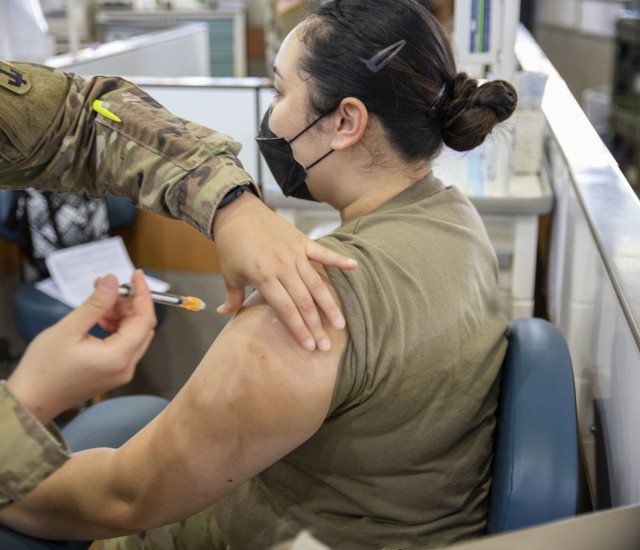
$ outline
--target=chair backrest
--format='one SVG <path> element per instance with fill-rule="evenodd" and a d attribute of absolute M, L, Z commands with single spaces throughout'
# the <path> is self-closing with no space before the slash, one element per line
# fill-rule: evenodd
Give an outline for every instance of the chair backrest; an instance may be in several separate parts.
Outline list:
<path fill-rule="evenodd" d="M 17 242 L 20 238 L 20 231 L 12 223 L 12 216 L 18 197 L 17 191 L 5 189 L 0 189 L 0 237 L 10 242 Z"/>
<path fill-rule="evenodd" d="M 131 224 L 135 221 L 137 211 L 135 207 L 127 198 L 109 194 L 103 195 L 106 205 L 110 229 L 112 230 L 121 228 Z M 11 224 L 12 218 L 12 214 L 15 208 L 19 195 L 16 190 L 6 189 L 0 189 L 0 237 L 11 242 L 18 242 L 22 236 L 19 229 Z"/>
<path fill-rule="evenodd" d="M 503 366 L 496 435 L 492 485 L 487 530 L 491 534 L 526 527 L 575 515 L 577 510 L 579 487 L 577 415 L 572 365 L 565 339 L 559 329 L 547 321 L 536 318 L 512 319 L 509 328 L 509 343 Z"/>
<path fill-rule="evenodd" d="M 107 193 L 104 196 L 106 203 L 110 229 L 111 230 L 119 229 L 133 223 L 137 213 L 136 207 L 132 204 L 128 198 Z"/>

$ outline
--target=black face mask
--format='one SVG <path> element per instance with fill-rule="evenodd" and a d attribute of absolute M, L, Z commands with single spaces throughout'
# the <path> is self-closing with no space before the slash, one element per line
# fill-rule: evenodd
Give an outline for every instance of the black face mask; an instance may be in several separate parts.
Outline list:
<path fill-rule="evenodd" d="M 326 115 L 322 115 L 290 140 L 274 135 L 269 126 L 270 109 L 268 109 L 263 118 L 256 141 L 259 149 L 284 195 L 309 200 L 316 200 L 311 195 L 306 182 L 307 171 L 333 152 L 333 149 L 308 166 L 303 166 L 295 157 L 291 144 Z"/>

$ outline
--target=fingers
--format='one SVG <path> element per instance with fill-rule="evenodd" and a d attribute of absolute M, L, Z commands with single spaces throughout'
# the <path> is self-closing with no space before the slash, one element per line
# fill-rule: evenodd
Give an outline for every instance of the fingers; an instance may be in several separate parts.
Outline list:
<path fill-rule="evenodd" d="M 343 315 L 336 301 L 316 270 L 310 270 L 305 282 L 318 306 L 324 313 L 335 328 L 340 329 L 344 328 L 346 323 Z M 314 261 L 344 269 L 353 269 L 357 267 L 356 261 L 329 250 L 313 241 L 309 241 L 306 248 L 308 260 Z"/>
<path fill-rule="evenodd" d="M 148 348 L 155 334 L 154 330 L 150 331 L 145 339 L 141 341 L 138 347 L 130 353 L 129 361 L 125 369 L 123 369 L 123 378 L 120 382 L 123 384 L 130 382 L 134 374 L 136 366 Z"/>
<path fill-rule="evenodd" d="M 115 332 L 103 340 L 105 346 L 114 354 L 114 361 L 126 364 L 134 359 L 136 363 L 146 350 L 153 336 L 156 322 L 155 315 L 133 315 L 122 320 L 116 332 Z"/>
<path fill-rule="evenodd" d="M 305 269 L 300 270 L 300 274 L 306 287 L 309 291 L 314 304 L 314 316 L 307 315 L 301 310 L 305 321 L 311 330 L 317 333 L 316 323 L 319 324 L 320 320 L 317 314 L 316 305 L 325 315 L 333 327 L 338 330 L 343 329 L 346 325 L 346 321 L 338 304 L 331 293 L 325 282 L 317 271 L 309 265 Z M 321 350 L 325 348 L 319 346 Z"/>
<path fill-rule="evenodd" d="M 83 335 L 91 329 L 116 303 L 118 299 L 118 281 L 114 275 L 110 274 L 102 278 L 98 278 L 95 283 L 95 288 L 93 292 L 86 301 L 66 316 L 61 322 L 64 323 L 65 330 Z"/>
<path fill-rule="evenodd" d="M 346 323 L 339 306 L 319 274 L 303 256 L 299 268 L 294 265 L 287 270 L 282 269 L 276 277 L 264 278 L 259 282 L 254 282 L 255 286 L 285 324 L 299 344 L 310 350 L 319 349 L 325 352 L 331 348 L 330 340 L 323 326 L 319 310 L 325 314 L 332 326 L 338 329 L 344 328 Z M 242 307 L 245 298 L 244 287 L 233 286 L 227 283 L 227 295 L 225 303 L 216 309 L 219 314 L 234 314 Z M 345 257 L 335 254 L 341 262 Z M 326 252 L 325 248 L 319 247 Z"/>
<path fill-rule="evenodd" d="M 119 324 L 112 319 L 105 320 L 105 326 L 109 328 L 117 328 L 116 332 L 104 340 L 111 347 L 118 346 L 122 353 L 133 354 L 142 348 L 142 354 L 146 350 L 157 321 L 149 287 L 141 270 L 137 270 L 133 273 L 132 280 L 134 287 L 133 295 L 129 302 L 128 313 L 121 319 Z"/>
<path fill-rule="evenodd" d="M 150 290 L 146 282 L 144 274 L 141 270 L 135 270 L 131 280 L 133 291 L 131 298 L 118 300 L 116 307 L 106 312 L 104 316 L 98 321 L 99 326 L 105 330 L 112 333 L 116 332 L 124 318 L 134 315 L 141 315 L 146 318 L 153 319 L 153 323 L 156 324 L 156 315 L 150 295 Z"/>
<path fill-rule="evenodd" d="M 217 308 L 217 312 L 222 315 L 227 315 L 236 313 L 243 305 L 245 297 L 244 287 L 233 286 L 225 282 L 226 288 L 226 299 L 225 303 Z"/>
<path fill-rule="evenodd" d="M 245 193 L 242 197 L 233 203 L 234 210 L 224 208 L 214 219 L 217 249 L 227 289 L 226 303 L 218 308 L 218 312 L 224 314 L 237 312 L 244 301 L 244 286 L 250 285 L 259 290 L 264 299 L 271 305 L 298 342 L 308 349 L 328 349 L 330 345 L 321 321 L 321 313 L 326 314 L 332 326 L 340 329 L 346 325 L 338 305 L 326 285 L 315 271 L 310 261 L 345 269 L 354 269 L 358 264 L 353 260 L 333 252 L 310 240 L 297 228 L 270 210 L 261 202 Z"/>
<path fill-rule="evenodd" d="M 357 263 L 354 259 L 343 256 L 326 248 L 314 241 L 309 240 L 306 247 L 307 258 L 312 261 L 316 261 L 324 265 L 336 267 L 342 269 L 353 269 L 357 267 Z"/>
<path fill-rule="evenodd" d="M 151 293 L 142 270 L 138 269 L 133 272 L 131 283 L 133 283 L 135 290 L 131 301 L 133 314 L 140 315 L 152 321 L 154 328 L 157 322 L 154 306 L 151 297 Z"/>

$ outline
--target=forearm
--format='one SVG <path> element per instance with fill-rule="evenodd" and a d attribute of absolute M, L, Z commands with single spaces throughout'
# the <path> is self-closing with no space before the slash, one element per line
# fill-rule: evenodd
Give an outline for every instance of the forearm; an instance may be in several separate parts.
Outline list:
<path fill-rule="evenodd" d="M 184 454 L 171 452 L 171 445 L 164 444 L 165 439 L 155 437 L 153 427 L 149 432 L 148 427 L 119 449 L 93 449 L 73 454 L 68 462 L 20 501 L 0 511 L 0 523 L 24 533 L 42 538 L 81 540 L 113 537 L 142 531 L 175 521 L 201 510 L 205 505 L 194 504 L 194 487 L 199 485 L 190 481 L 189 469 L 184 467 Z"/>
<path fill-rule="evenodd" d="M 76 454 L 61 468 L 19 502 L 0 511 L 0 523 L 27 534 L 41 538 L 83 540 L 112 537 L 137 531 L 133 524 L 133 502 L 123 493 L 118 493 L 118 484 L 113 482 L 112 471 L 115 449 L 95 449 Z"/>
<path fill-rule="evenodd" d="M 110 515 L 106 518 L 102 510 L 82 500 L 87 496 L 103 498 L 106 493 L 105 487 L 92 487 L 92 484 L 104 484 L 106 477 L 91 475 L 87 471 L 72 483 L 68 483 L 65 467 L 74 461 L 74 471 L 82 472 L 88 462 L 69 460 L 70 456 L 59 441 L 17 400 L 2 381 L 0 385 L 0 431 L 2 438 L 0 449 L 0 522 L 32 534 L 52 537 L 83 538 L 82 533 L 87 529 L 99 534 L 100 530 L 91 518 L 107 519 L 113 526 L 118 513 L 122 514 L 122 508 L 115 505 L 117 498 L 104 499 L 103 504 L 109 503 Z M 56 493 L 51 491 L 64 485 L 64 492 Z M 86 512 L 93 515 L 86 514 L 80 506 L 87 506 Z M 110 453 L 103 449 L 96 454 Z M 77 521 L 69 522 L 69 517 L 74 517 Z M 104 468 L 105 475 L 110 469 Z"/>

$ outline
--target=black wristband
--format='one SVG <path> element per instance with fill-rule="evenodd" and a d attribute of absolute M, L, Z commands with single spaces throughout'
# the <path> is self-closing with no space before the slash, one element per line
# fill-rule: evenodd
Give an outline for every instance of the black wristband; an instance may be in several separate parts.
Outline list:
<path fill-rule="evenodd" d="M 218 205 L 217 209 L 221 209 L 228 205 L 242 195 L 245 191 L 251 191 L 251 186 L 248 184 L 245 184 L 235 187 L 224 196 Z"/>

